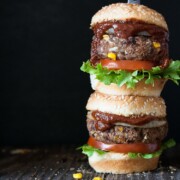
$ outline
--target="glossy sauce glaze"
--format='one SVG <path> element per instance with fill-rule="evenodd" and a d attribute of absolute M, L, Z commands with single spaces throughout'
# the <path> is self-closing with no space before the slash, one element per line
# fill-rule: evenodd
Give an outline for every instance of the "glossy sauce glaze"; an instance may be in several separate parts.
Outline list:
<path fill-rule="evenodd" d="M 100 131 L 104 131 L 109 129 L 115 125 L 115 123 L 121 122 L 123 123 L 127 123 L 131 125 L 143 125 L 151 121 L 157 119 L 155 120 L 161 121 L 166 119 L 161 117 L 156 117 L 148 115 L 140 116 L 124 117 L 126 116 L 112 114 L 100 112 L 101 111 L 93 111 L 91 115 L 96 121 L 95 128 Z"/>

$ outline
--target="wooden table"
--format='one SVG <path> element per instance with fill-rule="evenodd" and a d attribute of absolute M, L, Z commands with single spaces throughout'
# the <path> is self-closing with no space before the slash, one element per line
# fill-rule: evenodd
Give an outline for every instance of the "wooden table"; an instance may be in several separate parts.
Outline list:
<path fill-rule="evenodd" d="M 94 172 L 90 167 L 87 162 L 86 156 L 82 155 L 80 151 L 76 151 L 76 146 L 66 146 L 39 148 L 30 148 L 26 149 L 14 148 L 0 148 L 0 180 L 6 180 L 10 179 L 15 180 L 21 179 L 28 180 L 32 179 L 36 180 L 40 179 L 47 180 L 53 179 L 54 180 L 69 180 L 73 179 L 72 174 L 80 171 L 83 175 L 83 180 L 92 180 L 94 176 L 99 176 L 103 178 L 103 180 L 124 180 L 128 179 L 135 180 L 137 179 L 142 180 L 162 179 L 173 180 L 173 179 L 180 180 L 180 145 L 178 145 L 172 149 L 167 151 L 163 154 L 161 158 L 161 162 L 157 170 L 149 172 L 137 173 L 125 175 L 99 174 Z"/>

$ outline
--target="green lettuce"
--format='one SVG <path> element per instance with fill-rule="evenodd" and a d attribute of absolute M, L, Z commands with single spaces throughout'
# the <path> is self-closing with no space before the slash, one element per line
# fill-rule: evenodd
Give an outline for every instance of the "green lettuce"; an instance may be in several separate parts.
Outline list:
<path fill-rule="evenodd" d="M 176 143 L 173 139 L 169 139 L 169 140 L 162 144 L 159 150 L 153 153 L 148 154 L 138 153 L 130 153 L 129 151 L 128 156 L 131 158 L 136 158 L 141 157 L 145 159 L 149 159 L 160 156 L 161 155 L 163 151 L 176 145 Z"/>
<path fill-rule="evenodd" d="M 159 150 L 153 153 L 146 154 L 140 153 L 133 153 L 129 152 L 128 155 L 131 158 L 136 158 L 140 157 L 145 159 L 149 159 L 160 156 L 161 155 L 163 151 L 176 145 L 175 141 L 172 139 L 169 140 L 162 144 Z M 86 144 L 76 149 L 80 150 L 81 149 L 83 154 L 87 155 L 88 157 L 92 156 L 94 152 L 99 153 L 97 154 L 102 155 L 108 152 L 104 151 L 103 151 L 88 145 L 89 144 Z"/>
<path fill-rule="evenodd" d="M 92 156 L 94 152 L 96 152 L 100 155 L 102 155 L 106 153 L 106 152 L 101 150 L 88 145 L 89 144 L 86 144 L 76 149 L 78 150 L 82 149 L 82 153 L 88 156 L 88 157 Z"/>
<path fill-rule="evenodd" d="M 83 64 L 80 69 L 84 72 L 97 76 L 95 78 L 102 82 L 106 85 L 113 83 L 117 84 L 119 86 L 126 84 L 128 88 L 134 88 L 136 84 L 137 83 L 142 80 L 145 79 L 145 84 L 154 84 L 154 80 L 157 79 L 167 79 L 171 80 L 178 85 L 179 84 L 180 76 L 180 60 L 175 60 L 177 61 L 171 61 L 171 62 L 167 68 L 163 69 L 158 66 L 154 67 L 150 70 L 136 70 L 132 72 L 124 70 L 108 70 L 107 68 L 103 68 L 101 64 L 97 64 L 96 67 L 92 66 L 90 62 L 90 61 L 83 62 Z"/>

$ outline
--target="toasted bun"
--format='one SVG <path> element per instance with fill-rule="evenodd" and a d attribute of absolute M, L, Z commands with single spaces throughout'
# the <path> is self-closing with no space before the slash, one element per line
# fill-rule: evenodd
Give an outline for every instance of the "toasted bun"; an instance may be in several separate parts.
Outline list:
<path fill-rule="evenodd" d="M 143 96 L 150 96 L 159 97 L 167 80 L 163 79 L 158 79 L 154 81 L 154 84 L 145 84 L 145 80 L 143 80 L 136 84 L 136 86 L 133 90 L 133 88 L 127 88 L 126 84 L 120 87 L 117 85 L 113 83 L 109 85 L 106 85 L 102 82 L 96 79 L 95 75 L 90 75 L 90 80 L 92 89 L 105 94 L 110 95 L 126 95 Z"/>
<path fill-rule="evenodd" d="M 93 153 L 93 155 L 92 156 L 87 159 L 89 159 L 89 163 L 96 172 L 103 173 L 124 174 L 136 172 L 140 172 L 152 170 L 157 168 L 159 157 L 149 159 L 139 158 L 134 158 L 136 159 L 129 158 L 127 154 L 117 153 L 109 152 L 103 155 L 98 155 L 97 153 Z"/>
<path fill-rule="evenodd" d="M 115 21 L 122 20 L 120 21 L 137 20 L 144 21 L 145 23 L 152 24 L 159 26 L 167 30 L 168 30 L 168 27 L 166 22 L 163 16 L 159 13 L 158 12 L 143 5 L 135 4 L 119 3 L 115 3 L 117 4 L 113 4 L 104 7 L 100 10 L 92 17 L 91 26 L 93 26 L 97 23 L 99 23 L 107 21 Z"/>
<path fill-rule="evenodd" d="M 166 106 L 164 100 L 160 97 L 130 96 L 111 96 L 97 92 L 94 92 L 90 97 L 86 106 L 87 110 L 92 110 L 90 111 L 96 110 L 112 114 L 121 115 L 128 117 L 128 116 L 137 115 L 151 115 L 157 117 L 165 117 L 166 115 Z"/>

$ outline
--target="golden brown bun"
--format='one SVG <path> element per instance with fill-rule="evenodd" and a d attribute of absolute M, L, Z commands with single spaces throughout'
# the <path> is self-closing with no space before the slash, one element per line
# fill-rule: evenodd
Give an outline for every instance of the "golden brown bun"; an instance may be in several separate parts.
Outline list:
<path fill-rule="evenodd" d="M 96 91 L 90 96 L 90 97 L 86 106 L 87 110 L 91 110 L 92 111 L 97 110 L 99 111 L 108 113 L 113 114 L 126 116 L 126 117 L 134 115 L 151 115 L 157 117 L 165 117 L 166 115 L 166 106 L 164 100 L 160 97 L 130 96 L 112 96 L 100 93 Z"/>
<path fill-rule="evenodd" d="M 100 10 L 92 17 L 91 26 L 93 26 L 97 23 L 100 23 L 106 21 L 119 21 L 117 20 L 125 21 L 133 19 L 138 20 L 146 22 L 144 23 L 153 24 L 159 26 L 167 30 L 168 30 L 168 27 L 166 22 L 163 16 L 159 13 L 158 12 L 143 5 L 134 4 L 120 3 L 115 3 L 117 4 L 113 4 L 104 7 Z"/>
<path fill-rule="evenodd" d="M 109 85 L 105 85 L 104 83 L 99 81 L 100 80 L 95 79 L 95 77 L 94 75 L 90 75 L 91 86 L 92 88 L 93 89 L 101 93 L 103 93 L 109 95 L 126 95 L 143 96 L 150 96 L 159 97 L 167 80 L 163 79 L 159 79 L 155 80 L 154 85 L 152 84 L 145 84 L 145 80 L 143 80 L 136 84 L 135 88 L 127 88 L 126 84 L 120 87 L 117 85 L 113 83 Z"/>
<path fill-rule="evenodd" d="M 148 159 L 141 158 L 137 158 L 133 159 L 128 157 L 128 155 L 126 155 L 119 153 L 107 152 L 109 153 L 107 153 L 103 155 L 99 155 L 94 153 L 91 157 L 88 158 L 90 166 L 97 172 L 102 173 L 103 173 L 124 174 L 136 172 L 140 172 L 152 170 L 157 168 L 159 157 Z"/>

